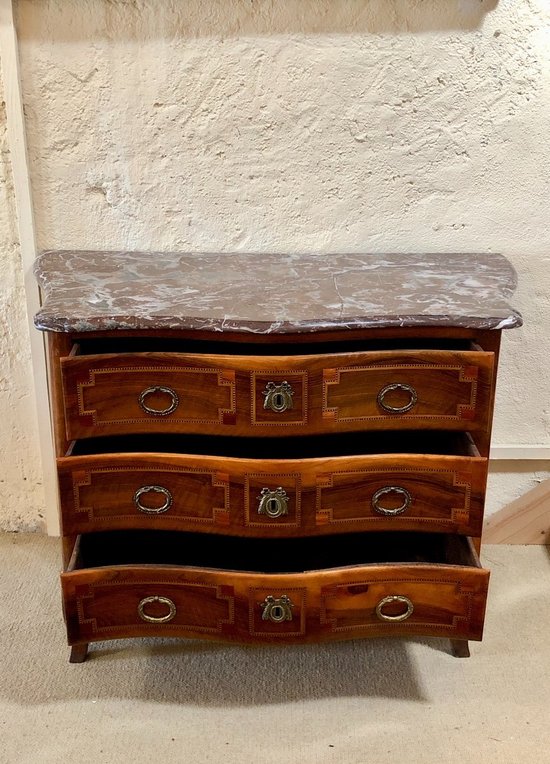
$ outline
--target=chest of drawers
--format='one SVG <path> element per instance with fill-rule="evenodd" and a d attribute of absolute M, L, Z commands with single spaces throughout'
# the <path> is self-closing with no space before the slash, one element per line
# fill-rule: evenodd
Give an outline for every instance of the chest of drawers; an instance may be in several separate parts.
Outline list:
<path fill-rule="evenodd" d="M 46 252 L 36 264 L 45 301 L 35 323 L 48 333 L 52 409 L 58 468 L 64 559 L 61 581 L 71 661 L 85 660 L 89 642 L 125 637 L 174 636 L 279 644 L 377 636 L 446 636 L 457 654 L 467 654 L 467 640 L 481 640 L 489 576 L 478 561 L 501 328 L 521 325 L 521 317 L 506 303 L 515 286 L 515 273 L 503 257 L 474 255 L 230 256 L 153 253 Z"/>

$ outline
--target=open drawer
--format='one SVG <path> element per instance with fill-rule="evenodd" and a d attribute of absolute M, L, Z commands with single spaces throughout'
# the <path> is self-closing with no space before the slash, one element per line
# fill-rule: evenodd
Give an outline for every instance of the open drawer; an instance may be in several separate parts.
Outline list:
<path fill-rule="evenodd" d="M 69 645 L 115 638 L 151 636 L 204 637 L 251 642 L 303 642 L 373 636 L 412 635 L 441 636 L 453 639 L 480 640 L 482 635 L 489 571 L 482 569 L 469 537 L 411 533 L 359 534 L 278 541 L 160 532 L 127 531 L 92 534 L 78 538 L 68 570 L 61 575 Z"/>
<path fill-rule="evenodd" d="M 480 350 L 396 350 L 298 355 L 227 355 L 163 352 L 82 354 L 76 344 L 70 356 L 60 358 L 67 439 L 136 433 L 192 433 L 224 435 L 280 436 L 365 430 L 426 429 L 473 431 L 486 429 L 492 406 L 494 354 Z"/>
<path fill-rule="evenodd" d="M 195 530 L 232 535 L 283 537 L 362 531 L 415 530 L 481 536 L 487 465 L 487 459 L 481 458 L 470 436 L 464 433 L 392 432 L 309 437 L 282 441 L 278 440 L 187 436 L 135 436 L 123 438 L 89 439 L 73 444 L 69 455 L 57 461 L 64 534 L 123 529 Z"/>

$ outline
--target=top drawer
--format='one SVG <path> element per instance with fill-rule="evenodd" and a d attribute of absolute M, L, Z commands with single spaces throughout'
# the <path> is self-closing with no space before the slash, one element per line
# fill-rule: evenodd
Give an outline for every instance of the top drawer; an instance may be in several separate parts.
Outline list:
<path fill-rule="evenodd" d="M 110 435 L 154 432 L 250 435 L 268 436 L 385 429 L 483 430 L 487 426 L 492 400 L 494 354 L 489 352 L 436 350 L 363 352 L 288 356 L 252 356 L 164 353 L 118 353 L 80 356 L 76 345 L 71 355 L 61 359 L 67 438 L 72 439 Z"/>

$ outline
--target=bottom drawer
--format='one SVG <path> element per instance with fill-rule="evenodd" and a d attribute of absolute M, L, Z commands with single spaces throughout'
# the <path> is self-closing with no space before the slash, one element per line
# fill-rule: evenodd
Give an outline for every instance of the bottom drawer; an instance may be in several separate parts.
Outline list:
<path fill-rule="evenodd" d="M 149 636 L 202 637 L 250 642 L 305 642 L 407 634 L 479 640 L 482 635 L 489 571 L 482 569 L 469 537 L 406 533 L 357 534 L 305 539 L 267 540 L 165 532 L 118 531 L 79 536 L 68 571 L 61 575 L 69 644 L 117 638 Z"/>

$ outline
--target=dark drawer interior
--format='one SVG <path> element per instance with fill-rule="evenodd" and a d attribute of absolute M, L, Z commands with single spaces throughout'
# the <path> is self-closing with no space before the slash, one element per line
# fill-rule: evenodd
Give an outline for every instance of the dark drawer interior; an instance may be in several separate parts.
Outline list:
<path fill-rule="evenodd" d="M 84 439 L 73 442 L 67 455 L 74 456 L 115 453 L 157 453 L 190 454 L 227 457 L 261 459 L 293 459 L 379 454 L 421 454 L 471 456 L 480 455 L 469 433 L 412 431 L 376 432 L 367 432 L 287 438 L 283 443 L 278 438 L 226 437 L 170 434 L 152 435 L 118 436 Z"/>
<path fill-rule="evenodd" d="M 81 336 L 78 340 L 77 355 L 92 355 L 108 353 L 135 353 L 148 352 L 197 353 L 229 355 L 299 355 L 394 350 L 474 350 L 479 348 L 468 338 L 428 338 L 416 337 L 412 338 L 384 339 L 338 340 L 319 342 L 274 342 L 270 335 L 262 340 L 249 343 L 225 341 L 215 341 L 154 337 L 118 337 L 96 338 Z"/>
<path fill-rule="evenodd" d="M 128 565 L 176 565 L 227 570 L 267 573 L 295 573 L 313 570 L 371 564 L 400 563 L 449 564 L 479 566 L 469 539 L 445 534 L 412 533 L 342 534 L 325 537 L 282 539 L 254 539 L 190 533 L 173 533 L 162 531 L 137 531 L 131 530 L 87 534 L 80 537 L 74 568 L 86 568 Z"/>

